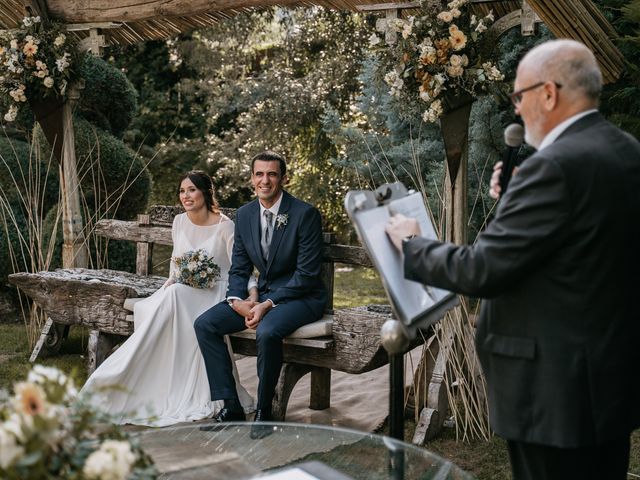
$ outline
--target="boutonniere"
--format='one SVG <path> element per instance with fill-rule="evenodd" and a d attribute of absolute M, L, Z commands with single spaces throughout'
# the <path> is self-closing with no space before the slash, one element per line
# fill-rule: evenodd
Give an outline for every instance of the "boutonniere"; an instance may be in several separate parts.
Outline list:
<path fill-rule="evenodd" d="M 279 229 L 282 227 L 286 226 L 288 222 L 288 217 L 289 217 L 288 213 L 283 213 L 285 214 L 279 214 L 277 215 L 275 220 L 276 224 L 276 228 Z"/>

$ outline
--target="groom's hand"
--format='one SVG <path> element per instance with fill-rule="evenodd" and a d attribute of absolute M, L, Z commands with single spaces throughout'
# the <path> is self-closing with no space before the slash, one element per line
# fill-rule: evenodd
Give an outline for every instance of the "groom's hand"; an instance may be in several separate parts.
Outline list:
<path fill-rule="evenodd" d="M 240 315 L 246 318 L 252 316 L 251 311 L 252 307 L 257 303 L 251 300 L 234 300 L 231 306 L 234 311 Z"/>
<path fill-rule="evenodd" d="M 273 304 L 270 300 L 266 300 L 253 306 L 250 311 L 250 315 L 245 318 L 245 325 L 251 329 L 255 329 L 260 321 L 269 310 L 273 308 Z"/>

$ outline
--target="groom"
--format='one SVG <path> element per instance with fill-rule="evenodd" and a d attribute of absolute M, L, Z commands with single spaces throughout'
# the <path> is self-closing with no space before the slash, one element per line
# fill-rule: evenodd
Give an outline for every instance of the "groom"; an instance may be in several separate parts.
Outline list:
<path fill-rule="evenodd" d="M 320 214 L 315 208 L 295 198 L 282 189 L 286 179 L 286 164 L 283 157 L 273 152 L 262 152 L 251 160 L 251 180 L 257 199 L 237 210 L 233 253 L 226 300 L 216 305 L 201 315 L 195 322 L 195 331 L 205 363 L 213 400 L 224 400 L 224 406 L 214 418 L 217 422 L 244 421 L 245 417 L 237 395 L 229 353 L 222 336 L 249 328 L 256 330 L 258 386 L 258 400 L 255 422 L 271 421 L 271 406 L 282 363 L 282 340 L 298 328 L 322 317 L 328 295 L 321 281 L 322 235 Z M 259 302 L 243 300 L 247 294 L 247 283 L 255 267 L 259 273 Z M 266 436 L 267 430 L 257 425 L 252 429 L 252 437 Z"/>

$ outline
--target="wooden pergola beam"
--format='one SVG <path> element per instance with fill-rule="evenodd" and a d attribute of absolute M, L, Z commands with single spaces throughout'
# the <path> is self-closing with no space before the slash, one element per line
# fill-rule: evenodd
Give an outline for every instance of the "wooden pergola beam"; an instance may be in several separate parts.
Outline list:
<path fill-rule="evenodd" d="M 272 6 L 284 6 L 322 4 L 339 8 L 354 10 L 358 4 L 375 3 L 369 1 L 329 0 L 325 2 L 317 2 L 294 0 L 94 0 L 90 1 L 82 0 L 45 0 L 52 17 L 66 23 L 127 22 L 144 21 L 152 18 L 169 17 L 177 17 L 215 12 L 230 11 Z"/>

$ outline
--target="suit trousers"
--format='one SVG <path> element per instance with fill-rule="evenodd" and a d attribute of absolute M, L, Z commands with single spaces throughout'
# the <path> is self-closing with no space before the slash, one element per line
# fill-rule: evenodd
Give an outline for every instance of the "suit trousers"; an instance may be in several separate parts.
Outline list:
<path fill-rule="evenodd" d="M 575 448 L 562 448 L 529 443 L 516 441 L 508 441 L 508 449 L 512 472 L 512 479 L 517 480 L 564 480 L 569 479 L 592 480 L 626 480 L 629 465 L 630 445 L 630 435 L 626 435 L 614 441 L 594 446 Z"/>
<path fill-rule="evenodd" d="M 279 304 L 268 312 L 261 320 L 256 328 L 257 374 L 259 379 L 257 408 L 270 411 L 282 364 L 283 354 L 282 340 L 300 327 L 317 319 L 312 310 L 301 299 L 285 303 Z M 246 329 L 244 317 L 236 313 L 224 300 L 196 318 L 194 326 L 197 338 L 204 360 L 210 387 L 212 400 L 237 398 L 236 386 L 232 371 L 232 366 L 227 347 L 224 341 L 224 335 L 241 331 Z"/>

